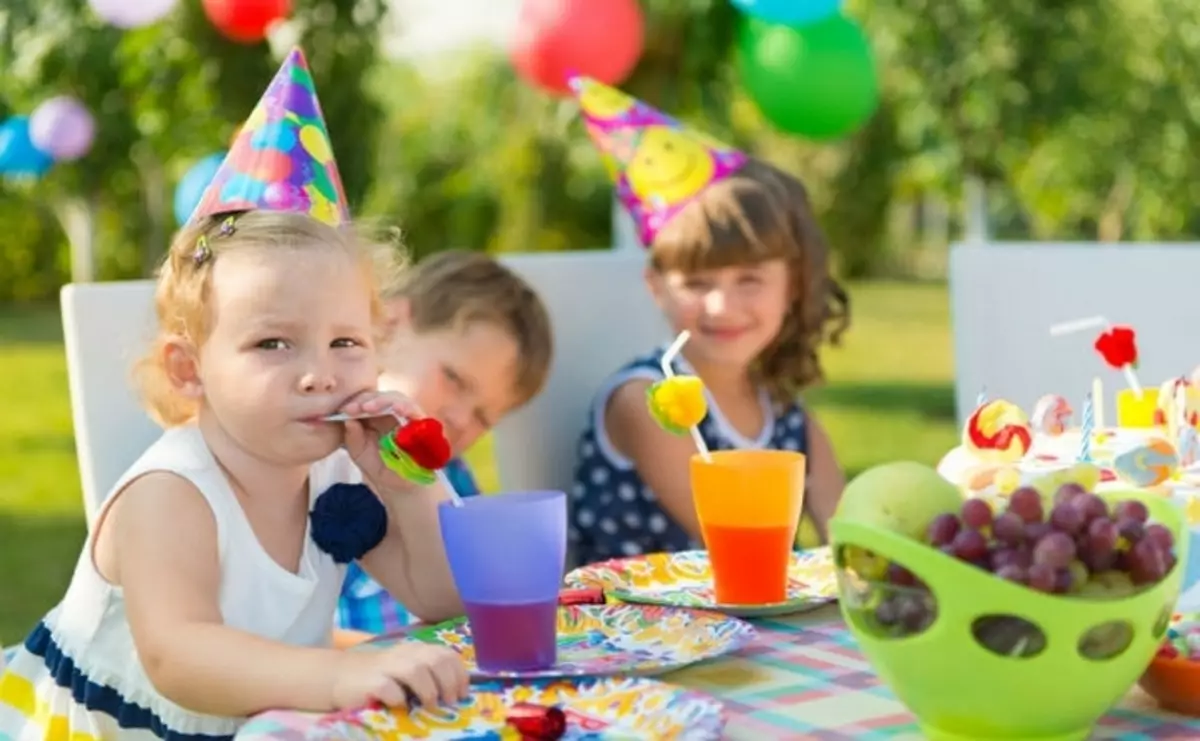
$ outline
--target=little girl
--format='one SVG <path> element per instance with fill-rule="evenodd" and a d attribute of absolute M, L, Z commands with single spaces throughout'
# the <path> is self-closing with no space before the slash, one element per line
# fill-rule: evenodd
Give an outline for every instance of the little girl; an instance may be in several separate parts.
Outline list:
<path fill-rule="evenodd" d="M 410 695 L 425 704 L 456 702 L 468 691 L 468 677 L 455 651 L 404 643 L 390 650 L 349 653 L 328 648 L 345 559 L 318 547 L 315 501 L 333 485 L 362 483 L 383 503 L 377 536 L 361 540 L 363 566 L 422 619 L 437 621 L 462 613 L 439 538 L 436 509 L 445 492 L 412 486 L 381 464 L 377 442 L 393 423 L 325 422 L 328 415 L 417 415 L 404 397 L 378 393 L 375 340 L 382 327 L 379 293 L 390 253 L 353 236 L 333 161 L 318 161 L 329 145 L 304 59 L 294 50 L 255 111 L 190 222 L 175 239 L 159 273 L 156 297 L 159 336 L 137 371 L 147 406 L 167 430 L 119 480 L 101 508 L 64 599 L 34 629 L 0 678 L 0 739 L 229 739 L 250 714 L 276 707 L 326 711 L 377 702 L 402 705 Z M 263 153 L 291 158 L 289 172 L 322 172 L 326 180 L 301 199 L 287 182 L 256 189 L 237 179 L 245 172 L 261 176 Z"/>
<path fill-rule="evenodd" d="M 675 333 L 688 329 L 692 337 L 673 366 L 676 373 L 694 373 L 704 381 L 710 412 L 698 428 L 709 449 L 770 448 L 805 452 L 808 474 L 800 546 L 819 545 L 844 487 L 844 477 L 826 433 L 798 399 L 799 392 L 822 377 L 817 348 L 828 339 L 836 341 L 849 323 L 848 296 L 829 275 L 826 246 L 801 183 L 786 173 L 690 130 L 644 103 L 592 80 L 573 79 L 588 129 L 616 182 L 618 195 L 636 223 L 650 255 L 645 282 Z M 661 377 L 662 346 L 620 368 L 597 393 L 581 441 L 572 498 L 571 536 L 577 559 L 583 563 L 644 553 L 699 548 L 700 529 L 691 498 L 688 460 L 696 451 L 691 438 L 674 436 L 660 429 L 647 411 L 646 390 Z"/>

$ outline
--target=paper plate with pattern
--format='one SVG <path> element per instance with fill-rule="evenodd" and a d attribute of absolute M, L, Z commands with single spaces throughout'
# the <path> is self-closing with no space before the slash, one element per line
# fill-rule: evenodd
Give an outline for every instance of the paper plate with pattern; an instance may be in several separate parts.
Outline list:
<path fill-rule="evenodd" d="M 429 626 L 411 626 L 363 644 L 362 649 L 386 647 L 402 640 L 415 640 L 451 647 L 461 653 L 474 679 L 539 679 L 618 675 L 657 675 L 738 650 L 754 637 L 756 631 L 747 623 L 726 615 L 695 610 L 675 610 L 652 606 L 628 605 L 582 605 L 560 607 L 558 611 L 557 664 L 547 669 L 517 672 L 488 672 L 476 666 L 469 623 L 463 618 Z"/>
<path fill-rule="evenodd" d="M 623 602 L 700 609 L 741 617 L 783 615 L 808 611 L 834 601 L 837 595 L 836 576 L 831 552 L 828 546 L 794 553 L 789 568 L 789 583 L 786 601 L 762 605 L 723 605 L 717 603 L 712 582 L 712 573 L 707 551 L 686 551 L 674 553 L 659 553 L 642 556 L 604 561 L 578 568 L 566 576 L 566 583 L 569 588 L 600 588 L 609 596 Z"/>
<path fill-rule="evenodd" d="M 568 723 L 562 741 L 613 739 L 676 739 L 680 741 L 706 741 L 720 739 L 725 720 L 722 703 L 710 696 L 645 678 L 595 678 L 573 680 L 549 680 L 507 685 L 495 681 L 474 687 L 471 697 L 455 709 L 370 709 L 326 715 L 314 724 L 306 735 L 307 741 L 362 741 L 414 739 L 429 741 L 471 741 L 519 739 L 521 734 L 505 723 L 511 710 L 521 702 L 562 709 Z"/>

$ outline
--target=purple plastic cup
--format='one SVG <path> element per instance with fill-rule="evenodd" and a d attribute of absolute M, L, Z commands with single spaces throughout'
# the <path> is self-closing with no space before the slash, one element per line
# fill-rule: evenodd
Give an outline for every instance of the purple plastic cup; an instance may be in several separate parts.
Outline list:
<path fill-rule="evenodd" d="M 551 668 L 556 662 L 557 601 L 564 574 L 566 553 L 566 494 L 560 491 L 530 491 L 466 498 L 460 508 L 447 501 L 439 506 L 440 527 L 453 577 L 466 611 L 474 645 L 476 666 L 487 672 L 518 672 Z"/>

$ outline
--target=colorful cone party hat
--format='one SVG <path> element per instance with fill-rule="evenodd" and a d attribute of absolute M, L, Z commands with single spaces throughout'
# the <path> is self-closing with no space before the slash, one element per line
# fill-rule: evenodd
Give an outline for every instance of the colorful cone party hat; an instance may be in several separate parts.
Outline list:
<path fill-rule="evenodd" d="M 599 150 L 615 186 L 617 196 L 635 222 L 643 246 L 650 246 L 661 227 L 708 186 L 736 172 L 748 160 L 745 154 L 685 126 L 675 119 L 622 92 L 590 78 L 575 76 L 568 82 L 578 99 L 587 130 Z"/>
<path fill-rule="evenodd" d="M 228 153 L 191 217 L 192 224 L 205 217 L 232 211 L 266 210 L 302 213 L 334 227 L 347 223 L 350 219 L 342 184 L 311 74 L 300 48 L 293 48 L 239 132 Z"/>

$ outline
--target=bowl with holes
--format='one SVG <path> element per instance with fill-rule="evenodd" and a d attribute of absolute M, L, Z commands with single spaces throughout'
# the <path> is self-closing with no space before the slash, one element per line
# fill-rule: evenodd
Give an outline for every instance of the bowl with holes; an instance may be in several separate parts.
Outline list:
<path fill-rule="evenodd" d="M 1138 492 L 1103 494 L 1106 505 L 1134 499 L 1143 503 L 1151 519 L 1174 532 L 1174 562 L 1161 577 L 1121 596 L 1090 593 L 1057 593 L 1041 591 L 1001 577 L 979 564 L 957 558 L 947 550 L 879 527 L 835 517 L 830 527 L 839 582 L 840 608 L 851 633 L 882 680 L 913 714 L 925 735 L 933 741 L 1074 741 L 1088 738 L 1094 725 L 1137 681 L 1158 650 L 1180 590 L 1187 545 L 1181 513 L 1167 500 Z M 879 562 L 888 565 L 889 578 L 880 578 Z M 890 578 L 895 568 L 908 575 L 908 580 Z M 873 561 L 869 568 L 863 566 L 862 558 Z"/>

